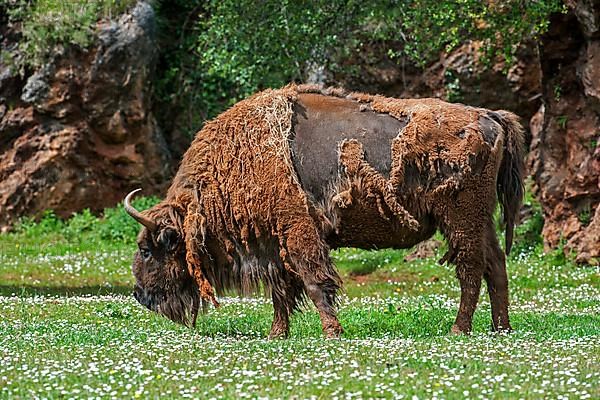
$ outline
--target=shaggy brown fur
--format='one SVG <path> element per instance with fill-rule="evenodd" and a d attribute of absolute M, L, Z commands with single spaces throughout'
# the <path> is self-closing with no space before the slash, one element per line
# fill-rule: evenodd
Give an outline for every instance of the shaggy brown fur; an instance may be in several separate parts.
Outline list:
<path fill-rule="evenodd" d="M 178 322 L 194 324 L 200 302 L 218 304 L 214 296 L 232 290 L 245 294 L 264 288 L 272 293 L 274 316 L 271 337 L 288 335 L 289 317 L 307 295 L 317 307 L 326 336 L 335 337 L 343 331 L 336 317 L 336 295 L 342 283 L 329 257 L 330 247 L 353 246 L 366 248 L 409 247 L 427 238 L 439 228 L 448 239 L 449 249 L 441 261 L 454 263 L 461 286 L 461 304 L 452 332 L 469 332 L 483 277 L 488 284 L 494 329 L 510 329 L 508 314 L 508 289 L 504 257 L 493 229 L 493 213 L 498 192 L 507 225 L 507 252 L 510 248 L 512 231 L 522 194 L 522 129 L 513 114 L 450 104 L 434 99 L 393 99 L 315 87 L 291 85 L 279 90 L 267 90 L 244 100 L 204 126 L 187 152 L 164 202 L 144 213 L 159 227 L 144 228 L 137 239 L 140 246 L 133 268 L 137 279 L 136 296 L 140 302 Z M 188 287 L 196 287 L 195 298 Z"/>

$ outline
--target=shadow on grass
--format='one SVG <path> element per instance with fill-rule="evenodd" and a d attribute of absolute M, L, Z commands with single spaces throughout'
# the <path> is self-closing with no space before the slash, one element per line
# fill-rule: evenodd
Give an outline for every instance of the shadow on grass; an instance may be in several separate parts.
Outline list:
<path fill-rule="evenodd" d="M 347 270 L 347 272 L 350 277 L 363 276 L 368 275 L 376 271 L 378 267 L 378 265 L 374 263 L 364 263 L 366 264 L 361 264 L 350 267 Z"/>
<path fill-rule="evenodd" d="M 22 285 L 0 285 L 0 296 L 8 296 L 15 295 L 23 297 L 40 296 L 69 296 L 92 295 L 108 295 L 112 294 L 127 295 L 131 295 L 133 290 L 133 286 L 104 286 L 96 285 L 76 287 L 77 286 L 44 286 Z"/>

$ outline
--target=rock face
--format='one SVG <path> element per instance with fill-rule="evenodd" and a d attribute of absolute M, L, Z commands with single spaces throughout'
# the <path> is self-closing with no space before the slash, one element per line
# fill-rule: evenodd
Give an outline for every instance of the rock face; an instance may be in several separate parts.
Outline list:
<path fill-rule="evenodd" d="M 546 245 L 553 248 L 563 244 L 566 252 L 575 252 L 577 262 L 597 264 L 600 260 L 600 149 L 598 143 L 600 139 L 600 3 L 588 1 L 568 1 L 570 12 L 556 16 L 551 22 L 549 31 L 542 39 L 540 50 L 544 104 L 537 113 L 532 128 L 533 137 L 529 162 L 530 170 L 535 182 L 536 194 L 543 206 L 545 222 L 543 233 Z"/>
<path fill-rule="evenodd" d="M 515 65 L 505 71 L 506 67 L 505 62 L 497 61 L 487 68 L 480 62 L 481 54 L 481 42 L 472 41 L 464 44 L 448 54 L 441 54 L 439 60 L 424 68 L 417 68 L 408 61 L 400 60 L 400 69 L 397 62 L 389 60 L 386 54 L 375 48 L 370 50 L 377 54 L 367 60 L 357 59 L 361 73 L 358 77 L 339 76 L 333 77 L 349 88 L 371 93 L 379 93 L 394 97 L 435 97 L 466 104 L 494 109 L 506 109 L 517 113 L 522 119 L 525 126 L 542 104 L 541 93 L 541 70 L 534 44 L 530 42 L 522 45 L 518 51 Z M 377 59 L 376 63 L 368 63 L 373 59 Z"/>
<path fill-rule="evenodd" d="M 151 5 L 140 1 L 130 12 L 121 16 L 118 21 L 99 25 L 96 42 L 92 48 L 85 52 L 73 48 L 55 55 L 53 61 L 24 80 L 12 73 L 9 66 L 0 64 L 0 228 L 5 229 L 20 216 L 37 214 L 50 208 L 63 217 L 86 207 L 95 210 L 114 205 L 132 188 L 142 186 L 145 194 L 155 193 L 163 189 L 171 175 L 172 158 L 163 136 L 150 110 L 150 81 L 157 54 L 155 42 L 155 17 Z"/>

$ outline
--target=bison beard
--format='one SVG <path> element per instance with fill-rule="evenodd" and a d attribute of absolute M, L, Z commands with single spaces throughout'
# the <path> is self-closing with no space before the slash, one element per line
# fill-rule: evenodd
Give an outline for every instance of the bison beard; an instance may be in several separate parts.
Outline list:
<path fill-rule="evenodd" d="M 137 281 L 135 295 L 139 302 L 176 322 L 193 326 L 201 303 L 219 306 L 215 296 L 234 291 L 243 295 L 262 290 L 272 295 L 274 316 L 270 337 L 288 336 L 290 316 L 307 297 L 316 305 L 325 335 L 337 338 L 343 330 L 336 317 L 337 294 L 342 282 L 329 257 L 329 249 L 344 246 L 367 248 L 407 248 L 430 237 L 439 229 L 447 239 L 449 250 L 440 262 L 454 263 L 461 288 L 461 302 L 452 333 L 470 333 L 473 313 L 477 305 L 482 279 L 486 279 L 492 310 L 492 328 L 510 330 L 505 259 L 494 230 L 493 215 L 497 200 L 502 204 L 506 229 L 506 252 L 510 249 L 513 228 L 522 197 L 522 129 L 513 114 L 446 103 L 435 99 L 395 99 L 314 87 L 290 85 L 282 89 L 264 91 L 244 100 L 205 125 L 187 151 L 164 201 L 141 214 L 128 204 L 133 192 L 125 198 L 126 211 L 142 225 L 133 271 Z"/>
<path fill-rule="evenodd" d="M 149 292 L 137 285 L 134 290 L 134 297 L 138 302 L 146 307 L 150 310 L 163 315 L 173 321 L 191 327 L 195 326 L 197 315 L 199 310 L 200 298 L 197 287 L 191 284 L 186 287 L 181 287 L 169 293 L 155 293 Z"/>

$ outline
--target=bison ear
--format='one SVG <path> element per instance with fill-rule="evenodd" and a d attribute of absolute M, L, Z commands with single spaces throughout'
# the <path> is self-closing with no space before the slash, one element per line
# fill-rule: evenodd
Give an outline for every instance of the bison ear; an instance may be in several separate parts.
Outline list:
<path fill-rule="evenodd" d="M 160 233 L 157 239 L 158 243 L 163 246 L 166 250 L 171 251 L 175 251 L 178 246 L 180 242 L 180 237 L 176 230 L 169 228 L 164 228 Z"/>

